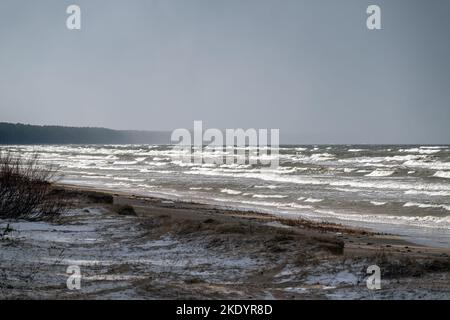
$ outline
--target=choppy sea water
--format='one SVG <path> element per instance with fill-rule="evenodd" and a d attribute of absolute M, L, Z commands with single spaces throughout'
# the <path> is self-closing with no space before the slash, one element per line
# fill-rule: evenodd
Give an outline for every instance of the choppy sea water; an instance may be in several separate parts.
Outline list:
<path fill-rule="evenodd" d="M 180 151 L 168 145 L 50 145 L 46 146 L 4 146 L 0 148 L 27 155 L 37 152 L 41 160 L 56 165 L 62 174 L 61 182 L 146 195 L 157 195 L 189 201 L 195 201 L 256 210 L 320 221 L 327 221 L 368 228 L 378 231 L 402 235 L 416 243 L 450 247 L 450 146 L 374 145 L 323 145 L 281 146 L 279 152 L 279 167 L 274 169 L 264 165 L 236 164 L 189 163 L 180 160 Z M 203 159 L 222 157 L 225 153 L 206 148 L 203 152 Z"/>

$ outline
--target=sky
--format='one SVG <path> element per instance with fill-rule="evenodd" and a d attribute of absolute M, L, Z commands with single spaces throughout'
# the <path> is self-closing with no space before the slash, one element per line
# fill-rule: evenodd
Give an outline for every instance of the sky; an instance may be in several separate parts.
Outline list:
<path fill-rule="evenodd" d="M 282 143 L 425 143 L 450 144 L 450 1 L 446 0 L 210 0 L 39 0 L 0 0 L 0 121 L 48 125 L 96 126 L 120 129 L 157 130 L 192 129 L 194 120 L 201 120 L 207 128 L 261 128 L 280 129 Z M 81 30 L 68 30 L 66 26 L 66 7 L 76 3 L 81 9 Z M 367 6 L 375 4 L 381 8 L 381 30 L 367 30 Z"/>

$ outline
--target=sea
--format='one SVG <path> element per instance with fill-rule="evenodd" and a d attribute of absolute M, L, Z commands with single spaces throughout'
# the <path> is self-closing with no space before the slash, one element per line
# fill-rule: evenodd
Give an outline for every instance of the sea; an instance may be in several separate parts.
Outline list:
<path fill-rule="evenodd" d="M 350 226 L 366 228 L 378 232 L 398 235 L 417 244 L 450 247 L 450 145 L 298 145 L 280 146 L 278 152 L 279 167 L 273 167 L 258 163 L 226 163 L 207 161 L 200 163 L 185 161 L 179 156 L 182 152 L 171 145 L 18 145 L 0 147 L 25 156 L 30 156 L 37 153 L 41 162 L 56 167 L 60 183 L 92 187 L 145 196 L 157 196 L 174 200 L 212 204 L 228 208 L 265 212 L 294 219 L 299 218 L 337 223 Z M 218 150 L 206 147 L 201 152 L 204 159 L 216 159 L 227 155 L 227 150 Z"/>

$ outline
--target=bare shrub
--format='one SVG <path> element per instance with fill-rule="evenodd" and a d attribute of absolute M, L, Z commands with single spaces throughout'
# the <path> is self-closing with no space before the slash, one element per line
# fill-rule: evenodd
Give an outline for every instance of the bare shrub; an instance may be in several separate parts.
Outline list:
<path fill-rule="evenodd" d="M 64 211 L 65 203 L 63 199 L 63 195 L 56 196 L 51 194 L 52 186 L 52 181 L 54 181 L 56 172 L 53 168 L 41 165 L 38 160 L 37 153 L 30 157 L 26 157 L 8 152 L 0 151 L 0 218 L 12 218 L 33 220 L 40 219 L 48 219 L 57 217 Z"/>

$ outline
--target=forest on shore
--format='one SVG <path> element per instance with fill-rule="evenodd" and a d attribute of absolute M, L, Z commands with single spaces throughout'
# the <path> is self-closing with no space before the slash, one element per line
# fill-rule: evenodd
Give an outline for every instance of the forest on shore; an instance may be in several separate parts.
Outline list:
<path fill-rule="evenodd" d="M 170 143 L 170 132 L 160 131 L 144 131 L 122 130 L 116 130 L 104 128 L 86 127 L 45 126 L 23 124 L 17 123 L 18 124 L 0 122 L 0 144 L 166 144 Z"/>

